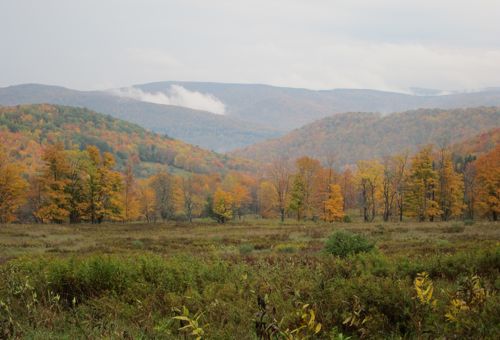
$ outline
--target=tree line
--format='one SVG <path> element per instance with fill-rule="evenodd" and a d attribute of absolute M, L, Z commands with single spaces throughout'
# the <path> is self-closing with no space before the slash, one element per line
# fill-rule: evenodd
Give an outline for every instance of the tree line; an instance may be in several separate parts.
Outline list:
<path fill-rule="evenodd" d="M 278 218 L 282 221 L 288 218 L 330 221 L 349 221 L 349 215 L 358 212 L 367 223 L 381 217 L 385 221 L 402 221 L 407 219 L 426 221 L 486 218 L 497 222 L 500 211 L 500 146 L 478 157 L 458 157 L 445 147 L 436 150 L 431 146 L 421 148 L 415 155 L 401 154 L 379 160 L 360 161 L 355 165 L 339 170 L 335 169 L 335 156 L 330 156 L 324 164 L 310 157 L 301 157 L 295 160 L 280 158 L 263 167 L 259 174 L 229 171 L 224 174 L 196 174 L 191 172 L 169 173 L 166 168 L 147 178 L 135 178 L 134 173 L 135 162 L 130 161 L 122 172 L 116 171 L 114 156 L 108 152 L 102 152 L 95 146 L 89 146 L 84 150 L 67 150 L 61 142 L 44 146 L 42 164 L 35 172 L 29 173 L 4 150 L 0 148 L 0 222 L 73 223 L 87 223 L 144 221 L 191 220 L 201 217 L 210 217 L 222 223 L 251 214 L 266 218 Z"/>

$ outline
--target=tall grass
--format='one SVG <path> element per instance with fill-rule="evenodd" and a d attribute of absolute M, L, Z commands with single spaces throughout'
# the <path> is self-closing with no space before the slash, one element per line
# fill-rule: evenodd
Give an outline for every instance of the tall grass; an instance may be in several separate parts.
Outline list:
<path fill-rule="evenodd" d="M 145 252 L 133 256 L 97 254 L 64 258 L 49 257 L 13 259 L 0 267 L 0 312 L 0 334 L 4 337 L 53 338 L 80 336 L 95 338 L 175 338 L 188 334 L 181 328 L 187 325 L 210 338 L 254 339 L 263 329 L 256 330 L 256 316 L 280 337 L 302 327 L 302 314 L 309 319 L 314 315 L 314 332 L 321 323 L 321 331 L 310 336 L 327 339 L 331 334 L 356 337 L 391 338 L 405 337 L 494 338 L 498 335 L 499 313 L 498 279 L 500 272 L 500 249 L 493 247 L 487 249 L 459 252 L 449 255 L 436 254 L 417 258 L 387 256 L 377 251 L 353 254 L 344 258 L 322 254 L 306 255 L 299 253 L 270 253 L 264 256 L 205 257 L 184 255 L 164 257 Z M 451 322 L 444 318 L 464 279 L 476 274 L 485 292 L 485 302 L 457 317 L 458 322 Z M 418 301 L 413 283 L 416 275 L 425 270 L 434 284 L 435 307 L 422 307 Z M 181 312 L 188 309 L 187 322 Z"/>

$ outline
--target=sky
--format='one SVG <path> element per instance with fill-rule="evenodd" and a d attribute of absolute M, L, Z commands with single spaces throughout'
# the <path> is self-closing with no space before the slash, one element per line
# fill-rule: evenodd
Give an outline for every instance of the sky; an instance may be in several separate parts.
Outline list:
<path fill-rule="evenodd" d="M 106 89 L 164 80 L 206 81 L 240 83 L 258 83 L 315 89 L 350 88 L 367 88 L 405 92 L 411 87 L 431 88 L 445 90 L 469 90 L 500 86 L 500 0 L 267 0 L 79 0 L 0 0 L 0 87 L 24 83 L 40 83 L 64 86 L 81 90 Z"/>

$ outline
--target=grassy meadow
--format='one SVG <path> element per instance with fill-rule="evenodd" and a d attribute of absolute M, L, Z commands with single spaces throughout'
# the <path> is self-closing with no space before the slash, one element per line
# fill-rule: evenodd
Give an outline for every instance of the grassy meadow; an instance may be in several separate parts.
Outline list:
<path fill-rule="evenodd" d="M 0 226 L 0 338 L 63 339 L 85 338 L 136 339 L 204 338 L 209 339 L 262 339 L 453 338 L 500 339 L 500 242 L 500 223 L 460 221 L 423 223 L 325 223 L 267 220 L 246 218 L 222 225 L 206 220 L 197 220 L 192 224 L 181 222 L 146 224 L 57 225 L 53 224 L 35 225 L 12 224 Z M 338 230 L 344 230 L 350 239 L 327 239 Z M 345 254 L 332 255 L 332 249 L 347 249 Z M 359 238 L 368 246 L 355 251 Z"/>

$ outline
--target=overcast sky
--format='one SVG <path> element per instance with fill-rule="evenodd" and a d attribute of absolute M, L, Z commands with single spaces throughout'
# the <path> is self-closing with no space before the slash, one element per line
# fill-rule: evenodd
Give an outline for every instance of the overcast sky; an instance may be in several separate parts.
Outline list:
<path fill-rule="evenodd" d="M 0 86 L 32 82 L 60 85 L 80 89 L 101 89 L 162 80 L 180 80 L 257 83 L 318 89 L 343 88 L 368 88 L 403 91 L 413 86 L 451 90 L 472 89 L 500 85 L 500 1 L 496 0 L 279 0 L 162 0 L 0 0 Z"/>

